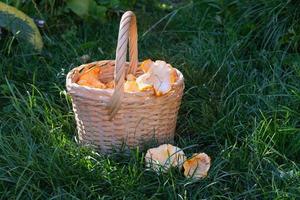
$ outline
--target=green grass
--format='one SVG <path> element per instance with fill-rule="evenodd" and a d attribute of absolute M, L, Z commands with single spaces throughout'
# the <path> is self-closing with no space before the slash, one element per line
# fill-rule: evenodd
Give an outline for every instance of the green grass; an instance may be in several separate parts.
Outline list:
<path fill-rule="evenodd" d="M 148 58 L 165 60 L 182 71 L 185 78 L 186 89 L 180 111 L 175 144 L 185 150 L 186 154 L 204 151 L 212 157 L 212 165 L 207 178 L 197 181 L 187 179 L 174 168 L 166 174 L 157 175 L 145 168 L 143 157 L 145 153 L 138 150 L 132 150 L 130 155 L 116 154 L 105 156 L 85 147 L 78 146 L 75 141 L 76 129 L 70 100 L 65 90 L 65 76 L 69 70 L 80 64 L 80 56 L 88 54 L 92 60 L 113 59 L 115 51 L 119 18 L 113 17 L 103 24 L 88 22 L 66 17 L 57 23 L 48 24 L 42 33 L 45 45 L 42 55 L 27 52 L 23 43 L 18 43 L 9 36 L 1 40 L 0 51 L 0 199 L 176 199 L 300 199 L 300 60 L 297 33 L 299 36 L 298 14 L 295 1 L 260 1 L 254 4 L 243 1 L 211 1 L 201 3 L 191 3 L 168 12 L 157 9 L 145 12 L 141 9 L 136 10 L 139 28 L 139 60 Z"/>

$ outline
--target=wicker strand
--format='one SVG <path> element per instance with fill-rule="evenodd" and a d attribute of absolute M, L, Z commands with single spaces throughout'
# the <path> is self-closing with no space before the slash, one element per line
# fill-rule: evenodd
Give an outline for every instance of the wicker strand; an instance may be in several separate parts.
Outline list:
<path fill-rule="evenodd" d="M 120 22 L 120 26 L 119 30 L 118 41 L 116 52 L 116 62 L 114 74 L 115 88 L 112 97 L 111 102 L 109 106 L 110 120 L 112 120 L 115 115 L 120 108 L 121 104 L 121 99 L 123 98 L 125 78 L 125 73 L 135 74 L 138 64 L 138 60 L 137 37 L 137 33 L 136 18 L 134 12 L 128 11 L 124 13 Z M 128 39 L 129 37 L 129 55 L 130 61 L 129 68 L 126 73 L 126 70 L 125 66 L 127 51 Z"/>

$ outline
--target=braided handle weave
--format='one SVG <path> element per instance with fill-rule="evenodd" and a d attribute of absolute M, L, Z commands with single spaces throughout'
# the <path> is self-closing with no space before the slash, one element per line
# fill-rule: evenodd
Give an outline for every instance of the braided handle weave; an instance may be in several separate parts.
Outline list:
<path fill-rule="evenodd" d="M 130 11 L 126 11 L 123 15 L 120 22 L 118 41 L 116 52 L 115 68 L 114 72 L 114 76 L 115 88 L 112 97 L 110 105 L 109 104 L 110 119 L 114 119 L 113 118 L 119 109 L 121 104 L 121 100 L 123 96 L 124 92 L 125 74 L 135 74 L 138 64 L 138 59 L 137 36 L 137 32 L 136 17 L 134 13 Z M 126 73 L 125 63 L 126 63 L 127 52 L 128 38 L 129 40 L 129 57 L 130 61 L 128 69 Z"/>

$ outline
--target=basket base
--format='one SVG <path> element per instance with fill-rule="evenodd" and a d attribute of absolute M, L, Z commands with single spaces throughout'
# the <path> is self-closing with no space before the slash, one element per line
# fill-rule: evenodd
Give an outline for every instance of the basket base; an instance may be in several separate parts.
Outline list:
<path fill-rule="evenodd" d="M 137 145 L 128 145 L 125 140 L 121 144 L 117 145 L 103 145 L 95 144 L 95 142 L 90 140 L 85 139 L 81 139 L 77 138 L 76 142 L 80 145 L 86 146 L 96 150 L 104 154 L 110 154 L 115 152 L 128 154 L 132 150 L 138 149 L 142 151 L 146 150 L 150 148 L 156 147 L 162 144 L 174 144 L 174 138 L 172 137 L 173 138 L 158 139 L 154 137 L 151 139 L 146 141 L 142 141 Z"/>

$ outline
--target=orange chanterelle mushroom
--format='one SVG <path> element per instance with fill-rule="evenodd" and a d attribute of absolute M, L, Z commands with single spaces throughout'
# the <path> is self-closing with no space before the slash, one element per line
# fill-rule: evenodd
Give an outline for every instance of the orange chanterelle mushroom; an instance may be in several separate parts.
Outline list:
<path fill-rule="evenodd" d="M 127 92 L 138 92 L 139 90 L 138 86 L 136 82 L 136 77 L 134 75 L 130 74 L 128 74 L 126 78 L 127 78 L 127 79 L 124 85 L 124 91 Z"/>
<path fill-rule="evenodd" d="M 153 169 L 153 170 L 157 172 L 161 171 L 164 172 L 168 170 L 171 166 L 182 168 L 183 163 L 186 158 L 184 152 L 179 148 L 170 144 L 163 144 L 156 148 L 152 148 L 148 150 L 145 156 L 145 158 L 146 166 Z"/>
<path fill-rule="evenodd" d="M 187 177 L 191 177 L 196 179 L 200 179 L 201 178 L 206 177 L 211 164 L 211 160 L 209 156 L 207 154 L 203 153 L 197 153 L 192 156 L 192 157 L 185 161 L 183 165 L 184 171 L 184 175 Z"/>
<path fill-rule="evenodd" d="M 99 80 L 99 78 L 100 72 L 101 72 L 99 67 L 94 67 L 86 71 L 80 76 L 78 82 L 76 83 L 83 86 L 87 86 L 97 88 L 105 89 L 106 87 L 106 85 Z"/>
<path fill-rule="evenodd" d="M 175 69 L 169 64 L 168 64 L 164 61 L 158 60 L 154 62 L 149 59 L 144 61 L 141 65 L 142 69 L 145 73 L 137 78 L 136 82 L 137 82 L 140 91 L 146 90 L 152 87 L 154 89 L 156 96 L 160 96 L 165 94 L 169 92 L 172 88 L 172 84 L 174 84 L 178 78 L 177 75 L 176 69 Z"/>

